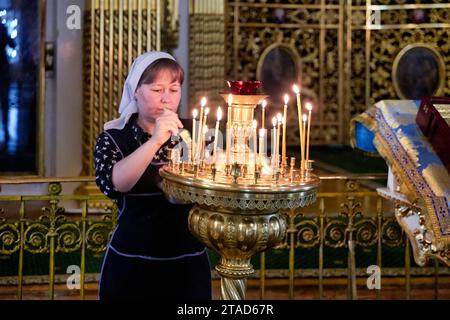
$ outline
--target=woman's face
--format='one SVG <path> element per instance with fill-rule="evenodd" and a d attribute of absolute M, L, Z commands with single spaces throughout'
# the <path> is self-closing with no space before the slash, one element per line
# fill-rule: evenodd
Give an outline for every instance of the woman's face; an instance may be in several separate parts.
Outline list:
<path fill-rule="evenodd" d="M 177 112 L 181 97 L 181 86 L 177 79 L 176 83 L 172 81 L 172 74 L 167 71 L 161 71 L 154 82 L 150 84 L 143 84 L 137 88 L 135 95 L 137 102 L 139 117 L 148 122 L 154 122 L 163 112 L 165 108 L 167 108 L 174 112 Z"/>

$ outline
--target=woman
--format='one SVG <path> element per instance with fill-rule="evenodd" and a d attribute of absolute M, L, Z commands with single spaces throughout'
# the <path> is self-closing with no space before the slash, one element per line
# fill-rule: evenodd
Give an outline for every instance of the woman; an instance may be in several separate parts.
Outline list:
<path fill-rule="evenodd" d="M 119 109 L 120 117 L 104 124 L 105 131 L 99 135 L 94 153 L 97 185 L 109 197 L 116 200 L 119 210 L 118 225 L 114 231 L 105 256 L 100 277 L 99 299 L 211 299 L 211 274 L 206 248 L 189 233 L 187 219 L 191 206 L 171 204 L 165 198 L 159 186 L 161 181 L 159 174 L 160 167 L 167 163 L 166 152 L 168 148 L 173 148 L 176 143 L 169 139 L 184 127 L 177 114 L 184 74 L 183 70 L 171 55 L 163 52 L 149 52 L 138 57 L 134 62 L 125 83 L 121 103 Z"/>

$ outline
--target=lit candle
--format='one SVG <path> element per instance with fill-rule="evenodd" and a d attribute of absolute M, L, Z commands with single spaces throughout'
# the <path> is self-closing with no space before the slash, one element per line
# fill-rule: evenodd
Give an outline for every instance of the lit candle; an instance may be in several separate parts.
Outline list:
<path fill-rule="evenodd" d="M 231 140 L 232 134 L 232 123 L 231 118 L 232 102 L 233 98 L 232 94 L 228 94 L 228 104 L 227 115 L 226 134 L 226 165 L 230 164 Z"/>
<path fill-rule="evenodd" d="M 286 94 L 284 95 L 283 122 L 283 128 L 282 147 L 282 166 L 286 166 L 287 165 L 286 158 L 286 133 L 287 113 L 287 105 L 289 100 L 289 96 Z"/>
<path fill-rule="evenodd" d="M 195 164 L 195 160 L 196 144 L 195 142 L 196 138 L 196 118 L 199 110 L 195 109 L 193 111 L 193 122 L 192 133 L 191 152 L 191 159 L 193 164 Z"/>
<path fill-rule="evenodd" d="M 273 117 L 272 119 L 273 131 L 272 129 L 273 134 L 271 146 L 272 164 L 274 170 L 275 169 L 276 155 L 276 146 L 277 128 L 276 130 L 277 121 L 276 117 Z"/>
<path fill-rule="evenodd" d="M 214 154 L 214 163 L 216 163 L 217 157 L 217 144 L 218 138 L 219 126 L 222 116 L 222 110 L 220 106 L 219 106 L 217 110 L 217 117 L 215 130 L 214 141 L 214 146 L 213 150 Z"/>
<path fill-rule="evenodd" d="M 206 121 L 207 123 L 207 117 L 209 113 L 209 109 L 210 108 L 206 107 L 204 112 L 203 129 L 202 135 L 201 152 L 201 159 L 202 163 L 204 161 L 205 141 L 205 137 L 207 130 Z"/>
<path fill-rule="evenodd" d="M 276 148 L 276 166 L 278 167 L 280 163 L 280 141 L 281 129 L 280 127 L 283 121 L 282 115 L 283 114 L 279 113 L 277 115 L 277 123 L 278 121 L 277 128 L 277 136 L 276 141 L 277 145 Z"/>
<path fill-rule="evenodd" d="M 196 158 L 200 158 L 201 152 L 202 140 L 203 134 L 203 118 L 204 110 L 207 101 L 205 96 L 201 100 L 201 104 L 199 122 L 199 126 L 197 142 Z"/>
<path fill-rule="evenodd" d="M 253 120 L 253 144 L 254 162 L 254 172 L 256 172 L 257 158 L 257 132 L 256 134 L 257 126 L 257 120 Z"/>
<path fill-rule="evenodd" d="M 227 122 L 230 123 L 231 121 L 231 112 L 233 97 L 231 93 L 228 96 L 228 101 L 227 118 Z"/>
<path fill-rule="evenodd" d="M 301 160 L 300 165 L 302 169 L 304 166 L 304 150 L 303 137 L 302 118 L 302 111 L 300 95 L 300 90 L 298 86 L 294 84 L 293 86 L 293 90 L 296 94 L 297 102 L 298 115 L 299 129 L 300 142 L 301 154 Z"/>
<path fill-rule="evenodd" d="M 310 134 L 311 118 L 312 104 L 309 102 L 307 102 L 305 106 L 308 111 L 308 118 L 307 129 L 306 148 L 306 164 L 309 160 L 309 152 L 310 138 Z"/>
<path fill-rule="evenodd" d="M 264 130 L 265 126 L 265 109 L 267 105 L 267 101 L 265 100 L 263 100 L 262 105 L 262 127 Z"/>
<path fill-rule="evenodd" d="M 303 131 L 302 134 L 304 139 L 306 138 L 306 134 L 305 130 L 306 132 L 307 119 L 307 115 L 305 114 L 302 115 L 303 123 L 303 129 L 302 127 Z M 304 167 L 302 168 L 306 169 L 306 163 L 304 163 Z M 306 141 L 303 141 L 304 145 L 306 145 Z M 303 155 L 302 154 L 304 160 L 305 158 L 303 153 Z"/>

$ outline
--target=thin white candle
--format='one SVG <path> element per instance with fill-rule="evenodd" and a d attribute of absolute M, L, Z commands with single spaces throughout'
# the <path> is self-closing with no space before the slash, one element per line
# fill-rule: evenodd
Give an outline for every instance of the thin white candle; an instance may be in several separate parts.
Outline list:
<path fill-rule="evenodd" d="M 197 143 L 196 158 L 197 159 L 201 158 L 201 152 L 203 132 L 203 119 L 204 109 L 206 105 L 207 102 L 206 97 L 202 97 L 200 105 L 201 103 L 199 122 L 199 126 Z"/>
<path fill-rule="evenodd" d="M 299 129 L 300 146 L 301 150 L 301 160 L 300 165 L 302 169 L 304 166 L 304 150 L 303 137 L 302 118 L 302 110 L 300 94 L 300 90 L 298 86 L 294 84 L 293 87 L 293 91 L 295 92 L 297 100 L 298 117 Z"/>
<path fill-rule="evenodd" d="M 216 163 L 217 159 L 217 143 L 218 139 L 219 125 L 222 118 L 222 110 L 220 106 L 219 106 L 217 110 L 217 117 L 215 129 L 214 142 L 214 146 L 213 150 L 214 154 L 214 163 Z"/>
<path fill-rule="evenodd" d="M 191 160 L 194 165 L 195 163 L 196 143 L 196 118 L 199 110 L 195 109 L 193 111 L 193 120 L 192 133 L 191 152 Z"/>
<path fill-rule="evenodd" d="M 253 139 L 253 144 L 254 162 L 254 172 L 256 172 L 257 158 L 258 158 L 257 155 L 258 154 L 257 151 L 257 120 L 253 120 L 253 129 L 252 133 Z"/>
<path fill-rule="evenodd" d="M 279 113 L 277 115 L 277 132 L 276 145 L 277 143 L 276 150 L 276 166 L 278 167 L 280 163 L 280 141 L 281 129 L 280 127 L 282 123 L 282 115 L 283 114 Z"/>
<path fill-rule="evenodd" d="M 286 159 L 286 133 L 287 113 L 287 105 L 289 101 L 289 97 L 286 93 L 284 96 L 283 121 L 283 128 L 282 147 L 282 166 L 288 165 L 287 164 Z"/>
<path fill-rule="evenodd" d="M 305 106 L 308 111 L 308 121 L 307 128 L 306 147 L 306 164 L 309 160 L 309 154 L 310 138 L 310 134 L 311 118 L 312 104 L 309 102 L 307 102 Z"/>
<path fill-rule="evenodd" d="M 275 170 L 276 154 L 276 146 L 277 128 L 276 130 L 277 121 L 276 117 L 273 117 L 272 119 L 273 131 L 272 129 L 273 134 L 271 148 L 272 164 L 273 170 Z"/>
<path fill-rule="evenodd" d="M 232 102 L 233 98 L 232 94 L 229 94 L 228 97 L 227 121 L 226 126 L 226 165 L 230 164 L 231 140 L 232 136 L 232 118 L 231 120 Z"/>
<path fill-rule="evenodd" d="M 231 141 L 231 130 L 230 123 L 227 122 L 226 135 L 226 164 L 230 164 L 230 159 Z"/>
<path fill-rule="evenodd" d="M 209 113 L 209 107 L 206 107 L 204 112 L 203 129 L 202 137 L 201 150 L 201 159 L 202 163 L 204 161 L 205 141 L 205 136 L 207 131 L 207 127 L 206 125 L 207 121 L 207 117 Z"/>
<path fill-rule="evenodd" d="M 265 109 L 267 105 L 267 101 L 265 100 L 263 100 L 262 105 L 262 122 L 261 126 L 264 130 L 265 126 Z"/>
<path fill-rule="evenodd" d="M 306 134 L 305 130 L 306 132 L 307 119 L 307 115 L 305 114 L 304 113 L 302 117 L 303 123 L 303 130 L 302 134 L 304 139 L 306 139 Z M 304 163 L 304 167 L 302 168 L 306 169 L 306 163 Z M 303 141 L 304 145 L 306 145 L 306 141 Z M 306 158 L 304 157 L 303 157 L 304 159 Z"/>

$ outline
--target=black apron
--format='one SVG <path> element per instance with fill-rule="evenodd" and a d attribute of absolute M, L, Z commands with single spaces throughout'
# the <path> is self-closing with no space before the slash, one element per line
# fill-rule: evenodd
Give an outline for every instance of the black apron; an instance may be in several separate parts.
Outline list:
<path fill-rule="evenodd" d="M 206 249 L 188 230 L 188 214 L 193 205 L 170 204 L 158 186 L 161 181 L 159 174 L 160 165 L 151 164 L 133 188 L 127 193 L 122 195 L 118 200 L 119 215 L 117 227 L 113 234 L 102 268 L 99 291 L 100 299 L 207 299 L 211 299 L 211 278 L 210 267 Z M 128 123 L 123 130 L 112 129 L 108 131 L 125 158 L 141 145 L 134 137 Z"/>

